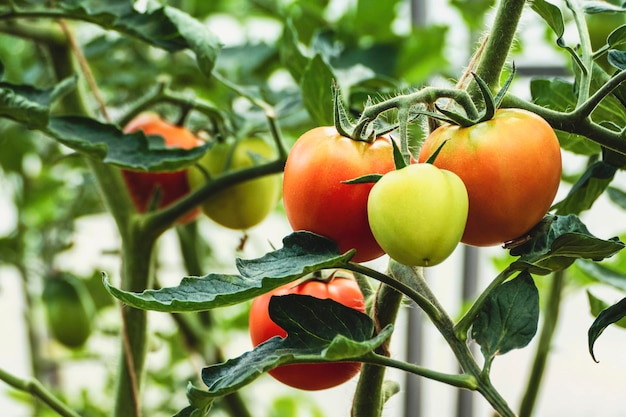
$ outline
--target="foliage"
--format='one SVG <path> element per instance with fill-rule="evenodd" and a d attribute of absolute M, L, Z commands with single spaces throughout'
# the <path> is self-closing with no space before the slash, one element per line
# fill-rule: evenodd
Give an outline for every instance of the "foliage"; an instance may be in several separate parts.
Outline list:
<path fill-rule="evenodd" d="M 623 131 L 626 126 L 626 24 L 616 28 L 597 47 L 586 16 L 624 14 L 620 5 L 566 0 L 558 5 L 544 1 L 500 0 L 482 46 L 460 46 L 473 59 L 464 75 L 446 52 L 452 27 L 440 25 L 411 26 L 404 1 L 357 0 L 342 7 L 324 0 L 270 2 L 265 0 L 144 2 L 79 0 L 14 0 L 0 4 L 0 187 L 16 220 L 8 222 L 0 237 L 0 268 L 18 272 L 27 307 L 25 318 L 34 384 L 0 369 L 0 380 L 41 400 L 24 399 L 34 415 L 203 416 L 216 412 L 245 417 L 253 413 L 244 388 L 275 367 L 294 363 L 352 361 L 363 362 L 353 401 L 353 416 L 380 417 L 384 402 L 396 391 L 383 377 L 388 366 L 461 388 L 478 391 L 500 416 L 516 415 L 490 379 L 491 364 L 497 356 L 527 346 L 539 331 L 536 376 L 529 379 L 520 416 L 531 414 L 553 332 L 564 286 L 593 282 L 625 292 L 623 242 L 617 237 L 606 239 L 591 234 L 579 215 L 594 215 L 597 201 L 605 195 L 621 210 L 626 209 L 626 194 L 614 182 L 626 165 Z M 228 233 L 206 219 L 184 225 L 175 223 L 180 216 L 241 182 L 281 173 L 295 139 L 316 126 L 333 125 L 349 140 L 370 141 L 379 131 L 392 133 L 396 168 L 414 160 L 424 135 L 442 123 L 459 122 L 462 130 L 490 120 L 499 107 L 524 109 L 543 117 L 556 132 L 563 153 L 585 159 L 585 169 L 562 178 L 570 190 L 535 227 L 505 245 L 510 252 L 499 273 L 454 322 L 424 279 L 423 270 L 390 260 L 385 272 L 356 261 L 354 247 L 341 251 L 334 240 L 299 229 L 284 237 L 281 249 L 248 251 L 245 231 L 234 262 L 210 256 L 222 248 L 209 246 L 204 238 Z M 214 143 L 259 136 L 272 141 L 278 154 L 268 162 L 254 157 L 252 166 L 208 175 L 189 195 L 164 208 L 137 214 L 120 175 L 121 168 L 157 172 L 177 170 L 195 165 Z M 244 331 L 249 299 L 332 267 L 352 270 L 368 302 L 365 314 L 331 301 L 293 294 L 271 299 L 269 314 L 289 335 L 273 339 L 233 358 L 224 349 L 228 341 Z M 527 101 L 507 89 L 514 76 L 500 86 L 520 18 L 526 12 L 544 20 L 558 50 L 570 60 L 570 79 L 532 79 Z M 444 338 L 460 367 L 458 373 L 448 374 L 396 358 L 388 350 L 395 319 L 405 297 L 417 303 Z M 115 257 L 119 271 L 93 264 L 84 272 L 62 264 L 62 256 L 77 245 L 75 240 L 82 221 L 103 215 L 114 222 L 119 245 L 99 255 Z M 204 138 L 207 144 L 190 150 L 165 148 L 162 137 L 121 131 L 130 119 L 148 109 Z M 593 345 L 610 326 L 623 327 L 626 314 L 624 299 L 613 305 L 587 291 L 593 322 L 588 331 L 588 348 L 594 361 Z M 106 401 L 99 400 L 87 388 L 81 396 L 70 395 L 73 382 L 58 378 L 69 362 L 76 364 L 94 362 L 107 372 L 101 385 Z M 166 279 L 161 237 L 174 227 L 177 232 L 183 278 L 175 285 Z M 473 35 L 482 30 L 493 1 L 474 2 L 450 0 Z M 84 332 L 61 345 L 49 335 L 66 335 L 59 310 L 80 312 L 89 309 Z M 63 276 L 80 289 L 80 303 L 73 305 L 50 290 Z M 273 413 L 297 414 L 298 395 L 275 398 Z M 153 343 L 161 344 L 166 355 L 156 367 L 145 359 Z M 147 326 L 149 309 L 166 318 L 163 330 Z M 54 307 L 55 328 L 39 319 L 43 304 Z M 554 284 L 538 291 L 536 276 L 548 275 Z M 469 344 L 477 343 L 485 359 L 480 367 Z M 367 175 L 341 185 L 377 181 L 381 176 Z M 459 80 L 456 85 L 429 86 L 437 78 Z M 158 393 L 159 401 L 143 401 L 149 393 Z M 575 26 L 577 39 L 569 38 L 568 24 Z M 540 309 L 540 297 L 546 296 L 549 308 Z M 109 345 L 118 343 L 120 351 L 111 355 Z"/>

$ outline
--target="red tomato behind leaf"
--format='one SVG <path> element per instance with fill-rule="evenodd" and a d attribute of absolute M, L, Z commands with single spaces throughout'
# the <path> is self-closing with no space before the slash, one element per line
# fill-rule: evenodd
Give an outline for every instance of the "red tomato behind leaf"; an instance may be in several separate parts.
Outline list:
<path fill-rule="evenodd" d="M 268 307 L 271 297 L 289 294 L 301 294 L 313 296 L 322 299 L 330 298 L 348 307 L 364 312 L 365 308 L 364 298 L 356 282 L 339 272 L 328 282 L 313 280 L 307 281 L 301 284 L 290 283 L 258 297 L 253 302 L 251 307 L 249 325 L 250 334 L 253 345 L 256 346 L 275 336 L 286 337 L 287 333 L 270 319 Z M 299 364 L 280 366 L 268 372 L 271 376 L 289 386 L 305 390 L 320 390 L 330 388 L 341 384 L 349 380 L 359 372 L 361 364 L 356 362 L 339 362 L 333 363 Z"/>
<path fill-rule="evenodd" d="M 147 212 L 156 192 L 160 190 L 160 196 L 158 208 L 164 208 L 181 198 L 190 192 L 187 176 L 187 169 L 177 171 L 165 172 L 147 172 L 128 170 L 122 170 L 123 177 L 137 211 L 141 213 Z M 143 113 L 131 121 L 124 129 L 124 133 L 131 133 L 140 130 L 146 135 L 157 135 L 163 137 L 166 147 L 189 149 L 202 145 L 201 141 L 185 128 L 168 123 L 153 113 Z M 200 213 L 199 209 L 194 209 L 181 218 L 178 222 L 185 223 L 194 220 Z"/>
<path fill-rule="evenodd" d="M 341 182 L 369 174 L 383 174 L 394 169 L 392 140 L 387 137 L 380 137 L 372 142 L 356 141 L 340 135 L 334 127 L 317 127 L 303 134 L 296 142 L 289 154 L 284 171 L 283 190 L 283 199 L 287 217 L 294 230 L 304 230 L 319 234 L 334 240 L 342 253 L 351 249 L 356 249 L 355 262 L 364 262 L 381 256 L 385 253 L 376 242 L 369 227 L 367 213 L 367 199 L 373 184 L 345 184 Z"/>

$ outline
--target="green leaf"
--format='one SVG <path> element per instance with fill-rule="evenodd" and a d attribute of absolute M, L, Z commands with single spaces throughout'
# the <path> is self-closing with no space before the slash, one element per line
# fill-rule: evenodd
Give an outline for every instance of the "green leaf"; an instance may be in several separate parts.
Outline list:
<path fill-rule="evenodd" d="M 626 274 L 606 265 L 600 263 L 588 261 L 578 262 L 577 266 L 584 274 L 598 282 L 611 286 L 622 291 L 626 291 Z"/>
<path fill-rule="evenodd" d="M 612 256 L 624 248 L 624 244 L 617 237 L 605 240 L 596 237 L 589 232 L 587 228 L 575 214 L 565 216 L 546 216 L 529 234 L 529 241 L 511 249 L 509 254 L 520 257 L 512 265 L 515 269 L 523 270 L 528 268 L 531 273 L 543 275 L 569 267 L 577 259 L 589 259 L 598 261 Z"/>
<path fill-rule="evenodd" d="M 603 310 L 607 309 L 610 305 L 609 303 L 593 295 L 590 291 L 586 291 L 590 308 L 590 313 L 596 318 Z M 616 326 L 626 329 L 626 317 L 624 317 L 614 323 Z"/>
<path fill-rule="evenodd" d="M 5 82 L 0 82 L 0 116 L 9 118 L 24 124 L 30 128 L 42 128 L 46 126 L 48 122 L 50 107 L 53 102 L 67 93 L 76 86 L 76 77 L 70 77 L 47 89 L 39 89 L 29 85 L 18 85 Z"/>
<path fill-rule="evenodd" d="M 626 69 L 626 51 L 610 50 L 608 52 L 608 62 L 613 66 L 621 70 L 622 70 Z"/>
<path fill-rule="evenodd" d="M 562 39 L 564 32 L 564 21 L 560 8 L 544 0 L 533 0 L 530 4 L 533 11 L 535 11 L 550 27 L 556 34 L 558 39 Z"/>
<path fill-rule="evenodd" d="M 384 175 L 380 174 L 367 174 L 350 180 L 344 181 L 342 181 L 342 183 L 347 184 L 356 184 L 371 183 L 375 183 L 379 181 L 382 177 Z"/>
<path fill-rule="evenodd" d="M 164 7 L 155 9 L 145 13 L 138 12 L 130 0 L 111 0 L 104 2 L 97 0 L 64 0 L 59 3 L 60 8 L 73 18 L 88 21 L 107 29 L 114 30 L 137 38 L 157 47 L 173 52 L 188 48 L 195 53 L 200 68 L 205 75 L 210 75 L 220 47 L 219 40 L 206 26 L 187 14 L 173 7 Z"/>
<path fill-rule="evenodd" d="M 602 195 L 615 176 L 617 168 L 602 161 L 598 161 L 588 167 L 570 190 L 568 194 L 564 199 L 553 206 L 552 209 L 556 209 L 556 215 L 579 214 L 583 211 L 589 209 L 600 195 Z"/>
<path fill-rule="evenodd" d="M 377 43 L 383 43 L 394 39 L 398 36 L 394 33 L 392 25 L 382 23 L 385 22 L 392 22 L 396 20 L 399 8 L 398 7 L 399 0 L 389 0 L 385 1 L 373 0 L 358 0 L 356 6 L 356 15 L 354 19 L 356 31 L 361 31 L 364 36 L 376 38 Z"/>
<path fill-rule="evenodd" d="M 589 352 L 594 361 L 598 362 L 595 356 L 593 349 L 595 342 L 606 328 L 610 325 L 617 322 L 625 317 L 626 317 L 626 298 L 624 298 L 617 303 L 607 308 L 600 313 L 594 321 L 588 331 L 588 342 Z"/>
<path fill-rule="evenodd" d="M 190 164 L 201 157 L 210 147 L 211 143 L 188 150 L 176 148 L 166 148 L 163 138 L 159 136 L 146 136 L 141 132 L 125 134 L 115 126 L 101 123 L 93 119 L 77 116 L 63 116 L 59 117 L 51 117 L 48 126 L 43 131 L 63 144 L 77 151 L 102 160 L 107 163 L 126 168 L 150 171 L 169 171 L 179 169 Z"/>
<path fill-rule="evenodd" d="M 484 357 L 488 359 L 508 352 L 513 349 L 522 348 L 530 342 L 536 333 L 539 314 L 539 298 L 538 291 L 530 274 L 524 270 L 515 278 L 494 289 L 489 295 L 477 316 L 472 328 L 472 336 L 480 346 Z"/>
<path fill-rule="evenodd" d="M 583 2 L 582 6 L 584 13 L 590 14 L 605 13 L 624 12 L 626 9 L 622 7 L 609 3 L 605 1 L 592 1 L 586 0 L 588 1 Z"/>
<path fill-rule="evenodd" d="M 607 38 L 607 42 L 610 47 L 615 47 L 620 46 L 626 43 L 626 25 L 622 25 L 611 32 Z"/>
<path fill-rule="evenodd" d="M 263 373 L 282 365 L 302 363 L 355 360 L 375 349 L 391 336 L 392 326 L 384 328 L 378 335 L 374 335 L 374 324 L 370 317 L 358 311 L 345 306 L 331 299 L 320 299 L 305 295 L 291 294 L 279 297 L 273 297 L 270 301 L 270 317 L 289 334 L 286 338 L 275 337 L 257 346 L 254 350 L 221 364 L 209 366 L 202 370 L 202 379 L 207 386 L 209 395 L 220 396 L 233 392 L 250 383 Z"/>
<path fill-rule="evenodd" d="M 626 192 L 620 189 L 613 187 L 608 187 L 607 190 L 607 195 L 611 201 L 623 209 L 626 210 Z"/>
<path fill-rule="evenodd" d="M 280 49 L 279 49 L 281 61 L 286 67 L 294 80 L 299 83 L 307 67 L 310 60 L 304 55 L 300 49 L 297 32 L 292 21 L 288 20 L 284 27 L 283 35 L 280 41 Z"/>
<path fill-rule="evenodd" d="M 308 232 L 296 232 L 283 239 L 283 248 L 271 252 L 260 258 L 250 260 L 236 259 L 236 265 L 240 275 L 210 274 L 203 277 L 185 277 L 178 286 L 164 288 L 157 290 L 146 290 L 141 293 L 128 292 L 112 286 L 105 277 L 105 285 L 112 295 L 128 305 L 142 309 L 169 312 L 180 312 L 201 311 L 239 303 L 248 300 L 301 277 L 309 273 L 324 269 L 341 266 L 355 254 L 352 250 L 340 256 L 338 246 L 327 238 Z"/>
<path fill-rule="evenodd" d="M 304 72 L 300 83 L 304 106 L 316 124 L 324 126 L 332 126 L 334 118 L 333 99 L 333 84 L 335 77 L 331 69 L 321 56 L 318 53 L 308 64 Z"/>

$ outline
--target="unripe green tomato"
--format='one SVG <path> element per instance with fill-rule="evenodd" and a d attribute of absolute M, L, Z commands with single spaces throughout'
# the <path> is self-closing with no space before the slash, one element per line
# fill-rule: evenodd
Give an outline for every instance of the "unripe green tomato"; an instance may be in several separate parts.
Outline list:
<path fill-rule="evenodd" d="M 370 226 L 376 240 L 390 257 L 403 264 L 413 266 L 431 266 L 441 263 L 452 253 L 463 235 L 468 214 L 468 195 L 464 183 L 457 175 L 449 171 L 440 169 L 429 163 L 420 163 L 387 173 L 373 186 L 368 199 L 368 217 Z"/>
<path fill-rule="evenodd" d="M 46 279 L 44 284 L 43 299 L 48 325 L 52 335 L 59 343 L 71 348 L 77 348 L 83 345 L 91 334 L 92 328 L 92 320 L 95 313 L 95 307 L 84 283 L 79 279 L 71 275 L 62 273 Z"/>
<path fill-rule="evenodd" d="M 239 230 L 248 229 L 258 224 L 267 217 L 274 208 L 279 198 L 281 186 L 281 178 L 279 174 L 275 174 L 257 178 L 240 183 L 223 190 L 212 196 L 200 206 L 204 214 L 217 223 L 228 228 Z M 199 166 L 189 168 L 188 175 L 191 188 L 195 189 L 205 184 L 207 180 L 207 174 L 212 178 L 228 172 L 248 168 L 261 163 L 270 161 L 276 157 L 276 153 L 270 144 L 260 138 L 254 137 L 240 140 L 236 144 L 226 143 L 216 143 L 198 162 Z"/>

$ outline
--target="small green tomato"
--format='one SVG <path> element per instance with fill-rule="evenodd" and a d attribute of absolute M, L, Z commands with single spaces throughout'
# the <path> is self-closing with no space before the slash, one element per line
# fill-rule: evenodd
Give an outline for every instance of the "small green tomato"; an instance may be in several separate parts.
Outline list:
<path fill-rule="evenodd" d="M 463 234 L 468 214 L 468 195 L 464 183 L 457 175 L 449 171 L 440 169 L 429 163 L 422 163 L 411 165 L 385 174 L 372 188 L 368 201 L 368 218 L 371 229 L 377 242 L 391 258 L 403 264 L 413 266 L 431 266 L 441 263 L 451 254 L 459 242 Z"/>
<path fill-rule="evenodd" d="M 281 181 L 281 175 L 275 174 L 249 180 L 225 189 L 211 197 L 201 205 L 202 212 L 217 223 L 228 228 L 239 230 L 246 230 L 258 224 L 266 218 L 275 207 L 280 197 Z M 216 143 L 198 162 L 200 167 L 191 167 L 188 174 L 191 188 L 195 189 L 205 184 L 207 180 L 207 174 L 214 178 L 231 171 L 241 170 L 262 163 L 273 160 L 275 156 L 275 152 L 271 145 L 261 138 L 253 137 L 240 140 L 234 144 L 228 143 Z"/>

